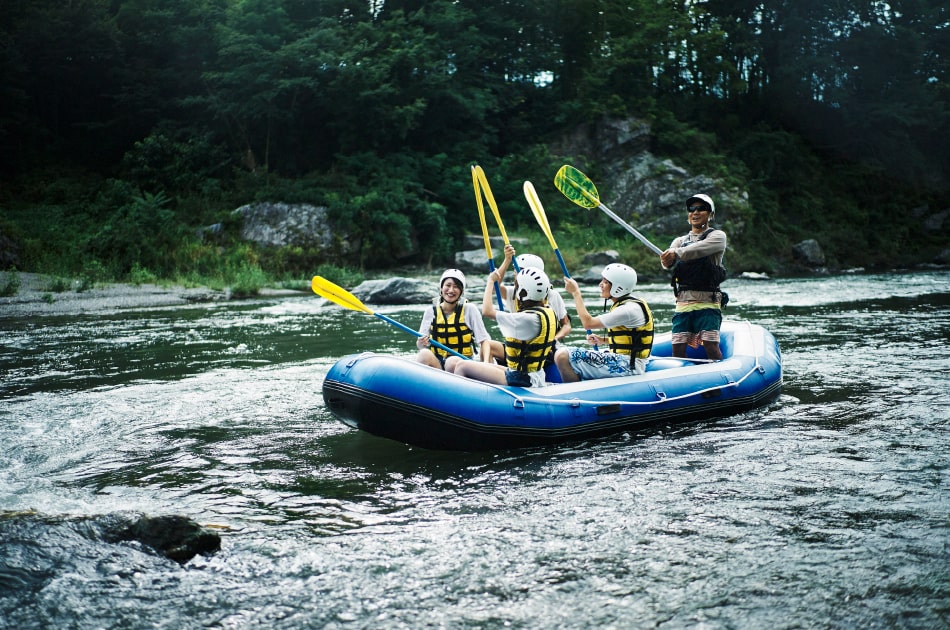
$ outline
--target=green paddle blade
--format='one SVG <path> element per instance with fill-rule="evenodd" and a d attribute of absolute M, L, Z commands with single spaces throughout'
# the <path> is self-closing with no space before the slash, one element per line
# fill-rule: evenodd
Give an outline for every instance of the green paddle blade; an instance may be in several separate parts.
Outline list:
<path fill-rule="evenodd" d="M 598 207 L 600 203 L 598 192 L 594 183 L 579 170 L 569 165 L 563 165 L 556 174 L 554 180 L 555 187 L 570 200 L 578 205 L 589 209 Z"/>

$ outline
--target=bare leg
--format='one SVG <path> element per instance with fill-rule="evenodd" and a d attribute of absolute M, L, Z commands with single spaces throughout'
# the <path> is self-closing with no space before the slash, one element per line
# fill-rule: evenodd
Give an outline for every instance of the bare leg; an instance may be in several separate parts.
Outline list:
<path fill-rule="evenodd" d="M 580 381 L 580 377 L 571 366 L 569 358 L 570 351 L 562 348 L 556 351 L 555 356 L 555 363 L 561 375 L 562 382 L 576 382 Z"/>
<path fill-rule="evenodd" d="M 722 360 L 722 355 L 719 342 L 709 341 L 702 341 L 708 359 L 716 361 Z"/>
<path fill-rule="evenodd" d="M 489 363 L 470 361 L 460 361 L 455 368 L 455 374 L 476 380 L 491 383 L 503 385 L 507 385 L 506 368 Z"/>
<path fill-rule="evenodd" d="M 672 346 L 672 357 L 685 358 L 686 356 L 686 343 L 673 343 Z"/>
<path fill-rule="evenodd" d="M 429 367 L 433 367 L 439 369 L 443 369 L 436 355 L 430 350 L 427 348 L 419 351 L 416 358 L 416 361 Z"/>
<path fill-rule="evenodd" d="M 505 346 L 501 342 L 492 340 L 490 341 L 491 355 L 492 359 L 499 365 L 505 365 Z"/>

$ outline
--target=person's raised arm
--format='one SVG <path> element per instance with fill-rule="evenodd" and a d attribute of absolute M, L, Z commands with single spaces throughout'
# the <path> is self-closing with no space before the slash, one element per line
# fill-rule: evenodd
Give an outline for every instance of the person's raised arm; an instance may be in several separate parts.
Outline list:
<path fill-rule="evenodd" d="M 560 320 L 560 327 L 555 336 L 555 341 L 561 341 L 571 332 L 572 328 L 571 320 L 569 314 Z"/>
<path fill-rule="evenodd" d="M 568 293 L 570 293 L 574 299 L 577 312 L 582 325 L 585 329 L 605 328 L 599 318 L 591 316 L 583 300 L 579 286 L 576 281 L 572 278 L 565 277 L 565 287 Z"/>
<path fill-rule="evenodd" d="M 507 290 L 503 283 L 504 276 L 516 252 L 515 248 L 509 243 L 504 247 L 504 259 L 500 266 L 492 272 L 490 278 L 492 282 L 496 282 L 499 284 L 499 288 L 502 300 L 507 299 Z"/>
<path fill-rule="evenodd" d="M 489 274 L 484 293 L 483 298 L 482 313 L 483 317 L 495 319 L 496 315 L 496 311 L 493 300 L 493 296 L 494 282 L 492 278 L 492 274 Z"/>

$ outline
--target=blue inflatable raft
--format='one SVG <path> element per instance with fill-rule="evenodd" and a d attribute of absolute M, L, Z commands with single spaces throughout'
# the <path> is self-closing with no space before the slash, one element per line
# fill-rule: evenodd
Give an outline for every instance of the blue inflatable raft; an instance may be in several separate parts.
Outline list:
<path fill-rule="evenodd" d="M 670 334 L 658 335 L 644 375 L 549 385 L 543 388 L 520 388 L 483 383 L 430 368 L 406 359 L 372 353 L 344 356 L 328 372 L 322 387 L 325 404 L 343 423 L 371 434 L 430 449 L 474 451 L 548 445 L 599 437 L 658 424 L 676 423 L 729 415 L 761 407 L 778 397 L 782 384 L 782 364 L 779 346 L 770 332 L 752 323 L 724 321 L 721 332 L 722 361 L 707 362 L 701 349 L 684 359 L 671 358 Z"/>

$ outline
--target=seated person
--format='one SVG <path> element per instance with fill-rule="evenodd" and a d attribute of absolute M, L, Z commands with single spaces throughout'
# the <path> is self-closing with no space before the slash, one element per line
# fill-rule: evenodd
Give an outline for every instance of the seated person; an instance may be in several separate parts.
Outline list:
<path fill-rule="evenodd" d="M 532 268 L 544 271 L 544 261 L 539 256 L 532 254 L 523 254 L 515 256 L 515 248 L 509 244 L 505 246 L 505 258 L 501 265 L 490 276 L 492 282 L 498 282 L 501 296 L 505 302 L 506 310 L 513 312 L 516 310 L 514 296 L 518 290 L 517 279 L 512 286 L 501 284 L 507 269 L 513 258 L 517 262 L 519 269 Z M 572 330 L 571 320 L 563 299 L 558 292 L 552 286 L 546 299 L 548 304 L 555 312 L 559 327 L 555 335 L 555 342 L 563 340 Z M 505 353 L 503 344 L 499 341 L 491 341 L 492 358 L 499 362 L 503 362 Z M 553 351 L 547 362 L 553 361 Z"/>
<path fill-rule="evenodd" d="M 634 269 L 624 264 L 614 263 L 604 268 L 599 286 L 602 298 L 613 301 L 609 311 L 597 317 L 592 317 L 585 306 L 578 284 L 572 279 L 565 277 L 565 288 L 573 297 L 582 324 L 587 330 L 607 328 L 607 337 L 591 334 L 586 339 L 590 345 L 609 345 L 609 350 L 575 347 L 562 347 L 556 351 L 555 360 L 563 382 L 570 382 L 643 373 L 652 348 L 654 327 L 653 315 L 644 300 L 633 297 L 632 293 L 637 281 L 637 275 Z"/>
<path fill-rule="evenodd" d="M 553 346 L 557 324 L 553 309 L 544 302 L 551 284 L 544 272 L 533 268 L 525 268 L 517 274 L 516 310 L 512 312 L 496 311 L 493 300 L 493 281 L 489 276 L 483 299 L 482 314 L 487 318 L 495 319 L 505 339 L 505 366 L 482 362 L 458 361 L 454 373 L 488 383 L 526 387 L 540 387 L 546 385 L 544 363 Z"/>
<path fill-rule="evenodd" d="M 431 308 L 425 310 L 419 331 L 422 336 L 417 340 L 417 346 L 420 350 L 415 360 L 428 366 L 451 371 L 455 363 L 463 360 L 430 343 L 430 339 L 438 342 L 467 357 L 473 357 L 475 344 L 479 345 L 479 356 L 485 361 L 491 361 L 490 337 L 485 327 L 480 310 L 474 306 L 468 307 L 467 302 L 463 296 L 465 280 L 464 273 L 457 269 L 447 269 L 440 278 L 440 295 Z"/>

